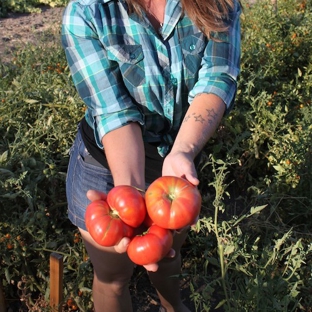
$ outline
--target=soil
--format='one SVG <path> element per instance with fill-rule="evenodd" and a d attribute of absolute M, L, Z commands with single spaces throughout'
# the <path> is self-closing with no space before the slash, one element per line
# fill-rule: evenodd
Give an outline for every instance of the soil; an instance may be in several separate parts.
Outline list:
<path fill-rule="evenodd" d="M 36 41 L 47 31 L 55 35 L 53 39 L 55 42 L 60 39 L 58 35 L 60 28 L 62 15 L 64 8 L 58 7 L 50 8 L 52 7 L 44 6 L 40 8 L 42 13 L 33 13 L 29 14 L 25 13 L 9 13 L 7 18 L 0 18 L 0 60 L 5 63 L 10 61 L 13 57 L 15 51 L 21 48 L 26 44 L 36 44 Z"/>

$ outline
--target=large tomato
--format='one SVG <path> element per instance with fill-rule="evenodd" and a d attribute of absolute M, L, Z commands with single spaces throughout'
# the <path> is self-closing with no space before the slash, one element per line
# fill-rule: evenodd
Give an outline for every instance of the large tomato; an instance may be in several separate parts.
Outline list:
<path fill-rule="evenodd" d="M 145 197 L 147 212 L 155 224 L 163 228 L 175 230 L 191 225 L 195 222 L 200 212 L 202 199 L 200 193 L 197 188 L 186 180 L 178 177 L 170 176 L 164 176 L 155 180 L 148 188 L 145 194 Z"/>
<path fill-rule="evenodd" d="M 147 231 L 148 232 L 135 236 L 130 242 L 127 251 L 129 258 L 135 263 L 139 265 L 145 265 L 159 262 L 163 258 L 168 254 L 172 246 L 173 240 L 173 236 L 171 231 L 167 229 L 162 228 L 156 225 L 152 225 Z"/>
<path fill-rule="evenodd" d="M 142 224 L 145 218 L 146 214 L 146 210 L 145 201 L 143 196 L 135 187 L 127 185 L 119 185 L 121 186 L 116 186 L 109 191 L 107 197 L 107 202 L 111 209 L 116 211 L 121 219 L 127 224 L 133 227 L 137 227 Z"/>
<path fill-rule="evenodd" d="M 88 205 L 86 210 L 85 219 L 86 227 L 91 236 L 99 245 L 109 247 L 118 244 L 120 240 L 124 237 L 129 237 L 131 238 L 134 234 L 134 229 L 130 226 L 123 222 L 116 213 L 112 210 L 110 208 L 106 201 L 102 200 L 97 200 L 92 202 Z"/>

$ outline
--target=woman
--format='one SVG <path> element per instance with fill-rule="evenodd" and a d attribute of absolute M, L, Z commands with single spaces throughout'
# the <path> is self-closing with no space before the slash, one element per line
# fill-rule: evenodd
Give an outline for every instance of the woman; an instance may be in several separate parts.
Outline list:
<path fill-rule="evenodd" d="M 84 219 L 85 207 L 92 201 L 103 197 L 115 185 L 130 185 L 143 189 L 160 175 L 171 175 L 185 178 L 194 185 L 200 184 L 195 167 L 201 151 L 218 126 L 223 116 L 231 110 L 236 92 L 240 53 L 240 4 L 235 0 L 74 0 L 68 5 L 63 18 L 62 41 L 74 83 L 87 108 L 85 116 L 79 125 L 76 139 L 71 150 L 67 181 L 67 190 L 69 218 L 79 228 L 94 269 L 93 294 L 95 311 L 124 312 L 133 311 L 128 286 L 134 266 L 127 256 L 126 250 L 129 239 L 123 238 L 117 246 L 109 248 L 101 247 L 94 242 L 86 230 Z M 181 302 L 178 278 L 171 277 L 180 273 L 181 262 L 180 249 L 187 234 L 187 228 L 174 236 L 173 253 L 158 263 L 145 266 L 160 298 L 161 311 L 182 312 L 191 311 Z"/>

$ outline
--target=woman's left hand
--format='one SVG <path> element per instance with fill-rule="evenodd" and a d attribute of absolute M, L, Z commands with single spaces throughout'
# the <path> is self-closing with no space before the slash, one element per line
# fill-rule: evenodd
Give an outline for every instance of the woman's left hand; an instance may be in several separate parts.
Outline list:
<path fill-rule="evenodd" d="M 198 178 L 193 159 L 192 158 L 189 154 L 176 151 L 178 152 L 170 152 L 166 157 L 163 164 L 162 175 L 165 176 L 176 176 L 188 180 L 191 184 L 195 185 L 195 186 L 199 184 L 199 182 Z"/>

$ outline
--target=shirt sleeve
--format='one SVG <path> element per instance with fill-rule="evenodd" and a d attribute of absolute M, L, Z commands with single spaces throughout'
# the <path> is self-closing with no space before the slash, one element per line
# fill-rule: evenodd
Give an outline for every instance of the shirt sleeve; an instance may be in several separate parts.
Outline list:
<path fill-rule="evenodd" d="M 234 8 L 230 15 L 229 22 L 229 30 L 225 33 L 214 33 L 213 36 L 215 40 L 209 40 L 204 55 L 199 73 L 198 80 L 191 91 L 190 91 L 188 100 L 190 104 L 196 96 L 202 93 L 212 93 L 220 97 L 226 105 L 226 115 L 230 111 L 233 106 L 237 88 L 237 79 L 240 69 L 240 50 L 241 44 L 240 21 L 241 8 L 237 1 Z"/>
<path fill-rule="evenodd" d="M 123 82 L 117 62 L 114 62 L 107 57 L 107 52 L 103 47 L 98 39 L 97 33 L 91 20 L 89 8 L 76 2 L 70 2 L 64 12 L 62 26 L 62 43 L 70 69 L 73 81 L 78 92 L 83 101 L 87 105 L 89 118 L 93 121 L 98 147 L 103 147 L 101 141 L 103 136 L 107 133 L 122 126 L 134 121 L 143 124 L 143 119 L 142 115 L 132 101 L 128 94 Z"/>

